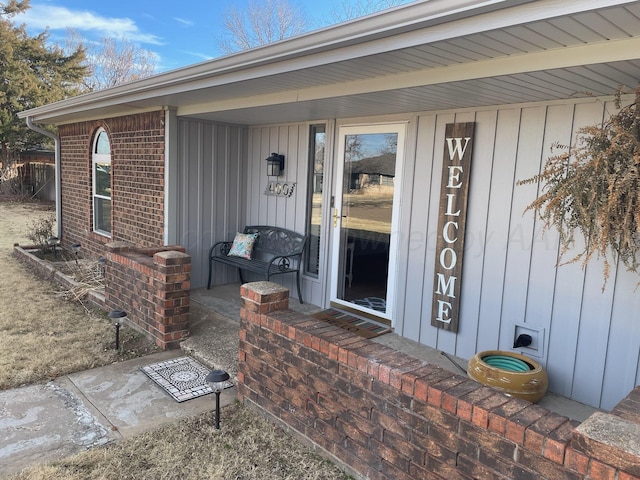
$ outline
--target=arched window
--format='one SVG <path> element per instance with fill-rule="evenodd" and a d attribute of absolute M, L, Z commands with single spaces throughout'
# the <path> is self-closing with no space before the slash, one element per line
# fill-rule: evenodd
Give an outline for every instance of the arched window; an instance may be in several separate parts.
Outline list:
<path fill-rule="evenodd" d="M 104 129 L 100 128 L 96 133 L 92 149 L 93 193 L 93 231 L 110 237 L 111 233 L 111 157 L 110 144 L 107 133 Z"/>

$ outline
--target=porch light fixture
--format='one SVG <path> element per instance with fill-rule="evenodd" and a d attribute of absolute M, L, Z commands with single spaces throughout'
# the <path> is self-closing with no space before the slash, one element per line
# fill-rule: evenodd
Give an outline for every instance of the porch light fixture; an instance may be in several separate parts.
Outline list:
<path fill-rule="evenodd" d="M 230 377 L 226 371 L 222 370 L 213 370 L 206 376 L 206 381 L 208 382 L 216 396 L 215 424 L 215 428 L 219 430 L 220 428 L 220 393 L 224 388 L 227 381 Z"/>
<path fill-rule="evenodd" d="M 285 159 L 284 155 L 282 155 L 275 153 L 271 153 L 271 156 L 266 159 L 267 165 L 267 176 L 272 177 L 279 177 L 284 169 L 284 163 Z"/>

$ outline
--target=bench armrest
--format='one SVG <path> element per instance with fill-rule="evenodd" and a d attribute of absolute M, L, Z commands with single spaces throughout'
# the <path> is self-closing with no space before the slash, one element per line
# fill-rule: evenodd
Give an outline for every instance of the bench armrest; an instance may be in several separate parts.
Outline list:
<path fill-rule="evenodd" d="M 294 254 L 288 255 L 275 256 L 269 261 L 268 266 L 269 271 L 274 264 L 278 269 L 285 271 L 291 270 L 291 261 L 296 259 L 297 263 L 295 270 L 300 270 L 301 258 L 302 253 L 299 252 Z"/>
<path fill-rule="evenodd" d="M 217 250 L 218 255 L 223 256 L 227 256 L 232 246 L 233 241 L 223 241 L 215 243 L 210 249 L 209 252 L 209 258 L 211 259 L 216 251 Z"/>

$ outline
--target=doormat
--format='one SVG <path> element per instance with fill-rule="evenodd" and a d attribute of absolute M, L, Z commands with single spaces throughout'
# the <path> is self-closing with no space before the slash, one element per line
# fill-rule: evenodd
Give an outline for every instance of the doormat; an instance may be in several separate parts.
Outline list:
<path fill-rule="evenodd" d="M 210 370 L 192 358 L 185 356 L 152 364 L 141 368 L 144 373 L 178 402 L 182 402 L 214 392 L 206 381 L 206 377 Z M 227 381 L 224 388 L 228 388 L 232 386 L 231 382 Z"/>
<path fill-rule="evenodd" d="M 366 298 L 350 300 L 351 302 L 369 309 L 384 312 L 386 311 L 386 300 L 382 298 L 376 297 L 364 297 Z"/>
<path fill-rule="evenodd" d="M 392 331 L 390 327 L 381 326 L 363 319 L 355 317 L 346 313 L 332 309 L 328 309 L 316 313 L 312 315 L 313 317 L 354 333 L 362 337 L 370 339 Z"/>

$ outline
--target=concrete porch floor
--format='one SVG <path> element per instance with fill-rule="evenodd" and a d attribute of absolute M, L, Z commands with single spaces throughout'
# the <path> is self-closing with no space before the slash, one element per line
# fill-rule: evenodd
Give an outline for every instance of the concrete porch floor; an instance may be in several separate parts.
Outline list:
<path fill-rule="evenodd" d="M 212 368 L 223 368 L 235 379 L 238 369 L 238 338 L 241 303 L 239 283 L 211 287 L 210 291 L 205 288 L 191 290 L 191 336 L 181 343 L 181 349 Z M 457 367 L 439 351 L 392 333 L 387 333 L 371 340 L 459 374 L 464 373 Z M 549 393 L 537 404 L 552 411 L 578 421 L 583 421 L 597 409 L 552 393 Z M 300 304 L 296 298 L 290 297 L 289 309 L 305 314 L 311 314 L 323 309 L 311 304 Z M 458 358 L 453 358 L 462 369 L 466 370 L 468 361 Z"/>

